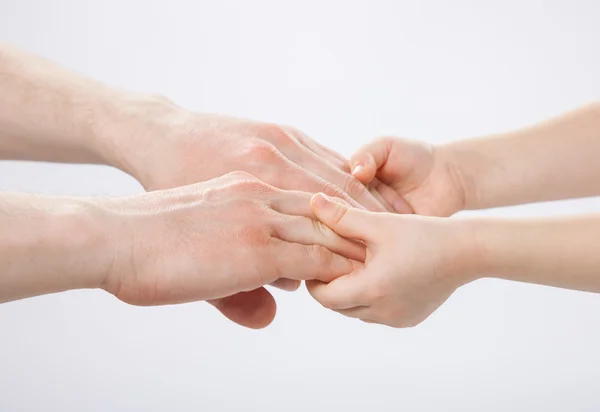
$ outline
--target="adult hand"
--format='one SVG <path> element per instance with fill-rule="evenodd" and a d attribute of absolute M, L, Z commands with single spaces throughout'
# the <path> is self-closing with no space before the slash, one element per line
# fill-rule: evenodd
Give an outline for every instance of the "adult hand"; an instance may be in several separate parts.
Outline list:
<path fill-rule="evenodd" d="M 148 190 L 171 188 L 217 177 L 232 171 L 244 171 L 275 187 L 288 190 L 299 190 L 312 193 L 322 192 L 345 200 L 352 205 L 374 211 L 393 211 L 393 204 L 403 200 L 394 190 L 376 181 L 368 188 L 349 173 L 349 162 L 339 155 L 317 143 L 299 131 L 290 127 L 223 116 L 192 113 L 166 103 L 161 109 L 155 109 L 158 113 L 151 115 L 144 113 L 136 116 L 137 120 L 130 122 L 129 131 L 133 138 L 121 140 L 118 144 L 119 160 L 116 165 L 134 176 Z"/>
<path fill-rule="evenodd" d="M 464 176 L 452 152 L 443 146 L 434 146 L 423 142 L 398 138 L 383 137 L 375 140 L 359 149 L 351 158 L 353 175 L 366 185 L 376 178 L 390 186 L 407 202 L 414 213 L 429 216 L 448 216 L 465 208 L 465 187 Z"/>
<path fill-rule="evenodd" d="M 152 192 L 130 198 L 109 200 L 102 204 L 108 219 L 107 229 L 114 233 L 115 254 L 103 285 L 105 289 L 127 303 L 138 305 L 156 305 L 218 299 L 245 292 L 215 305 L 233 320 L 250 327 L 263 327 L 271 322 L 275 313 L 275 303 L 272 297 L 262 286 L 284 277 L 297 280 L 316 279 L 328 282 L 351 271 L 353 265 L 349 259 L 365 259 L 363 246 L 340 237 L 321 224 L 311 219 L 310 195 L 302 192 L 285 191 L 272 187 L 245 173 L 236 172 L 210 181 L 170 190 Z M 260 302 L 249 307 L 248 302 Z M 222 310 L 232 304 L 233 309 Z M 335 253 L 342 252 L 345 257 Z"/>
<path fill-rule="evenodd" d="M 193 113 L 177 107 L 160 99 L 134 100 L 129 104 L 123 105 L 123 118 L 108 122 L 107 129 L 99 133 L 104 136 L 114 136 L 108 163 L 120 168 L 132 175 L 148 190 L 165 189 L 194 183 L 217 177 L 236 170 L 248 172 L 274 187 L 313 193 L 320 192 L 343 199 L 352 205 L 378 211 L 405 210 L 407 205 L 394 190 L 375 179 L 366 187 L 350 174 L 348 161 L 336 153 L 324 147 L 297 130 L 289 127 L 223 116 Z M 257 293 L 225 298 L 214 303 L 227 317 L 234 317 L 231 313 L 251 313 L 263 311 L 265 298 Z M 295 290 L 300 283 L 281 279 L 273 285 L 288 290 Z"/>

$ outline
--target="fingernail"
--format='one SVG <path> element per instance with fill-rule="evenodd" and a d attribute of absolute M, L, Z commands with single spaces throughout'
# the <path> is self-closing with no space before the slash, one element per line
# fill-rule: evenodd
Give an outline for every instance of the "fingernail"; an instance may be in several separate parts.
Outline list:
<path fill-rule="evenodd" d="M 414 213 L 410 205 L 404 200 L 397 200 L 393 202 L 393 207 L 396 212 L 402 214 L 410 214 Z"/>
<path fill-rule="evenodd" d="M 352 170 L 352 174 L 355 175 L 359 173 L 360 173 L 360 171 L 364 169 L 364 166 L 362 164 L 358 164 L 354 166 Z"/>
<path fill-rule="evenodd" d="M 322 193 L 318 193 L 314 198 L 314 202 L 317 207 L 325 207 L 329 204 L 328 203 L 330 200 L 328 196 Z"/>

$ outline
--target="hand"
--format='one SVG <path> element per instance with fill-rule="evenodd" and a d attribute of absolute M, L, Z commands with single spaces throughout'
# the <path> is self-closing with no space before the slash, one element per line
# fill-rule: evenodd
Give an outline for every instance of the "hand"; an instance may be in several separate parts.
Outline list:
<path fill-rule="evenodd" d="M 365 264 L 356 264 L 352 272 L 329 283 L 318 280 L 307 282 L 308 291 L 321 304 L 344 315 L 373 323 L 379 323 L 395 327 L 415 326 L 425 319 L 444 302 L 461 285 L 474 279 L 470 273 L 469 259 L 473 259 L 472 253 L 468 253 L 467 245 L 471 245 L 469 232 L 455 220 L 428 217 L 385 214 L 377 214 L 348 207 L 318 194 L 313 197 L 312 205 L 315 215 L 326 225 L 340 235 L 349 238 L 362 240 L 368 246 Z"/>
<path fill-rule="evenodd" d="M 244 171 L 275 187 L 288 190 L 299 190 L 312 193 L 323 192 L 331 196 L 338 197 L 357 207 L 361 206 L 373 211 L 393 211 L 393 203 L 402 203 L 402 198 L 390 188 L 376 181 L 367 188 L 349 173 L 348 161 L 336 153 L 320 145 L 299 131 L 289 127 L 222 116 L 192 113 L 169 105 L 163 114 L 155 114 L 151 117 L 146 114 L 134 122 L 132 134 L 141 137 L 132 140 L 124 139 L 128 144 L 121 155 L 123 168 L 139 180 L 147 190 L 165 189 L 194 183 L 217 177 L 232 171 Z"/>
<path fill-rule="evenodd" d="M 352 172 L 355 177 L 365 184 L 369 184 L 374 178 L 378 178 L 383 183 L 390 186 L 407 201 L 414 213 L 427 216 L 449 216 L 465 207 L 464 183 L 463 176 L 451 152 L 444 147 L 435 146 L 422 142 L 398 138 L 385 137 L 373 141 L 360 149 L 351 157 Z"/>
<path fill-rule="evenodd" d="M 264 327 L 274 318 L 275 306 L 273 298 L 262 286 L 284 277 L 297 280 L 316 278 L 328 282 L 350 271 L 352 266 L 348 259 L 364 259 L 364 247 L 342 238 L 311 218 L 310 194 L 276 189 L 245 173 L 237 172 L 206 182 L 170 190 L 153 192 L 130 198 L 111 200 L 103 204 L 111 223 L 106 228 L 115 234 L 114 242 L 115 248 L 114 259 L 103 286 L 108 291 L 127 303 L 138 305 L 160 305 L 202 300 L 212 300 L 246 292 L 216 305 L 233 305 L 234 309 L 224 310 L 225 314 L 233 320 L 251 327 Z M 249 315 L 242 311 L 250 306 L 254 312 Z M 346 257 L 338 255 L 342 251 Z"/>
<path fill-rule="evenodd" d="M 268 184 L 282 189 L 299 190 L 312 193 L 321 192 L 344 199 L 353 205 L 375 211 L 393 210 L 393 205 L 403 210 L 407 209 L 405 202 L 394 190 L 374 179 L 367 188 L 349 173 L 348 161 L 336 153 L 322 146 L 293 128 L 217 115 L 207 115 L 188 112 L 160 99 L 147 103 L 133 99 L 134 103 L 123 112 L 128 113 L 127 120 L 115 124 L 124 123 L 129 138 L 123 138 L 122 127 L 110 128 L 102 135 L 119 136 L 119 141 L 112 144 L 115 149 L 109 162 L 134 176 L 147 190 L 166 189 L 194 183 L 217 177 L 232 171 L 246 171 Z M 262 311 L 263 299 L 252 300 L 259 295 L 244 295 L 213 302 L 226 316 L 232 317 L 229 313 L 250 313 Z M 299 283 L 280 279 L 274 286 L 289 290 L 297 289 Z"/>

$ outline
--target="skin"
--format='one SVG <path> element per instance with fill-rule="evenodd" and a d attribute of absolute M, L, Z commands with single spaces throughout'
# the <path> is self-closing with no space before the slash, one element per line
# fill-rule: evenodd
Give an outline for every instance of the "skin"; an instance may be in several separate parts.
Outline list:
<path fill-rule="evenodd" d="M 3 194 L 0 198 L 0 224 L 3 228 L 0 238 L 0 265 L 4 268 L 0 277 L 0 302 L 78 288 L 101 288 L 125 302 L 135 305 L 161 305 L 203 300 L 216 300 L 242 292 L 255 294 L 263 300 L 262 312 L 255 313 L 251 325 L 260 327 L 275 314 L 274 301 L 262 286 L 276 281 L 284 276 L 298 281 L 315 278 L 327 282 L 350 271 L 353 265 L 349 259 L 334 252 L 339 251 L 353 259 L 364 259 L 364 247 L 342 238 L 310 218 L 310 194 L 276 189 L 243 172 L 235 172 L 216 179 L 180 188 L 147 193 L 127 198 L 107 199 L 103 198 L 87 199 L 49 197 L 21 194 Z M 244 321 L 246 315 L 236 309 L 226 313 L 235 321 Z"/>
<path fill-rule="evenodd" d="M 233 171 L 246 171 L 268 185 L 283 189 L 313 193 L 321 191 L 345 200 L 355 206 L 377 211 L 391 210 L 403 201 L 395 191 L 375 180 L 368 188 L 350 174 L 348 164 L 342 157 L 315 142 L 297 130 L 289 127 L 216 115 L 194 113 L 178 106 L 161 96 L 143 95 L 112 88 L 64 69 L 47 60 L 0 44 L 0 159 L 102 164 L 116 167 L 132 175 L 149 191 L 174 188 L 216 178 Z M 247 326 L 255 327 L 269 323 L 273 318 L 274 301 L 265 289 L 258 289 L 210 301 L 224 314 Z M 230 257 L 214 249 L 214 254 L 205 256 L 207 266 L 230 265 Z M 279 278 L 273 285 L 293 291 L 300 285 L 297 279 Z M 244 218 L 238 220 L 240 228 L 254 225 L 253 216 L 241 214 Z M 256 200 L 255 193 L 246 192 L 248 202 Z M 240 259 L 237 272 L 247 267 Z M 237 199 L 238 194 L 230 192 L 231 196 Z"/>
<path fill-rule="evenodd" d="M 384 137 L 375 140 L 358 150 L 351 158 L 353 174 L 366 185 L 376 177 L 402 195 L 416 214 L 431 216 L 449 216 L 461 210 L 472 210 L 537 202 L 594 196 L 600 194 L 600 166 L 596 154 L 600 152 L 600 101 L 529 127 L 503 134 L 463 140 L 437 146 L 423 142 L 401 138 Z"/>
<path fill-rule="evenodd" d="M 321 221 L 340 235 L 361 241 L 368 247 L 365 264 L 356 262 L 352 272 L 331 282 L 307 281 L 310 294 L 324 306 L 351 317 L 395 327 L 415 326 L 428 317 L 460 286 L 485 276 L 600 293 L 600 256 L 597 245 L 600 228 L 600 215 L 536 219 L 442 218 L 463 209 L 475 209 L 541 201 L 600 195 L 600 165 L 595 158 L 600 149 L 600 105 L 593 104 L 535 126 L 502 135 L 461 141 L 438 147 L 404 139 L 383 138 L 366 145 L 352 157 L 354 174 L 364 183 L 376 176 L 403 195 L 416 213 L 429 216 L 378 214 L 353 208 L 318 194 L 312 200 L 313 211 Z"/>

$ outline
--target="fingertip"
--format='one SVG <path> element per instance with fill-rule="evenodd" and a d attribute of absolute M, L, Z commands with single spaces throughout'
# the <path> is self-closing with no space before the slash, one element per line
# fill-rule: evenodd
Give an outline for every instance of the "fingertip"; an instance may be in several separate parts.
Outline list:
<path fill-rule="evenodd" d="M 311 207 L 313 208 L 313 212 L 315 210 L 323 209 L 321 208 L 327 207 L 328 203 L 331 200 L 325 194 L 321 193 L 317 193 L 312 196 L 311 201 Z"/>
<path fill-rule="evenodd" d="M 375 161 L 371 153 L 364 153 L 352 158 L 352 165 L 351 174 L 357 179 L 364 184 L 368 184 L 374 179 L 376 174 L 377 168 Z"/>
<path fill-rule="evenodd" d="M 225 316 L 232 321 L 240 325 L 253 329 L 261 329 L 271 324 L 275 317 L 277 308 L 276 302 L 273 297 L 266 289 L 262 287 L 248 292 L 241 292 L 230 296 L 208 302 L 214 306 Z"/>
<path fill-rule="evenodd" d="M 293 279 L 284 278 L 280 278 L 275 281 L 269 285 L 288 292 L 293 292 L 297 290 L 300 286 L 301 285 L 301 281 Z"/>
<path fill-rule="evenodd" d="M 316 217 L 322 222 L 327 224 L 326 213 L 327 213 L 327 209 L 333 202 L 333 200 L 323 193 L 316 193 L 311 199 L 311 207 Z"/>

